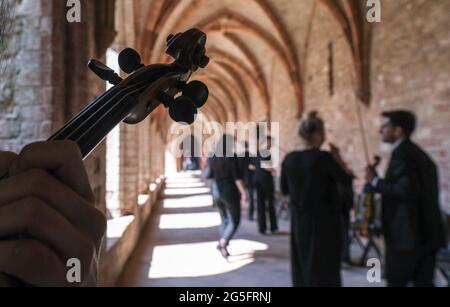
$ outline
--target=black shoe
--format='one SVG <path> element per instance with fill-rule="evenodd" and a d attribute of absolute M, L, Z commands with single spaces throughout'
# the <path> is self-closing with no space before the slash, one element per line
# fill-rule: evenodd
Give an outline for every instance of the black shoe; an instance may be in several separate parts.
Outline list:
<path fill-rule="evenodd" d="M 226 247 L 218 245 L 217 248 L 217 249 L 225 259 L 229 259 L 228 258 L 230 255 Z"/>

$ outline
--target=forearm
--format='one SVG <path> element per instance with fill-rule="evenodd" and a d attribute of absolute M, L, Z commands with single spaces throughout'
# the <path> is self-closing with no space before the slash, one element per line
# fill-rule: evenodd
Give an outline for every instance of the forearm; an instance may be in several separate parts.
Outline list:
<path fill-rule="evenodd" d="M 375 180 L 372 185 L 375 192 L 379 193 L 384 196 L 394 198 L 401 200 L 407 200 L 414 199 L 415 195 L 415 192 L 408 178 L 401 178 L 395 181 L 381 179 Z"/>

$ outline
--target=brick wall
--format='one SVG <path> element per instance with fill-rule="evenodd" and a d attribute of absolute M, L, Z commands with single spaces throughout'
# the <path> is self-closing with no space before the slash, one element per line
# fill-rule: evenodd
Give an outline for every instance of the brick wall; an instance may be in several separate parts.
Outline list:
<path fill-rule="evenodd" d="M 0 78 L 0 108 L 1 112 L 0 119 L 0 149 L 17 152 L 30 141 L 44 139 L 50 135 L 52 115 L 51 94 L 52 87 L 51 58 L 47 56 L 51 53 L 51 45 L 48 41 L 51 39 L 52 23 L 51 13 L 40 0 L 25 0 L 20 2 L 14 1 L 15 5 L 16 17 L 14 21 L 12 33 L 8 48 L 8 58 L 4 60 L 6 64 L 5 72 Z"/>
<path fill-rule="evenodd" d="M 86 69 L 87 60 L 96 56 L 95 47 L 94 2 L 83 2 L 82 9 L 83 23 L 68 24 L 66 20 L 66 7 L 64 1 L 42 0 L 17 0 L 15 9 L 17 16 L 14 23 L 13 34 L 9 44 L 6 70 L 0 82 L 0 150 L 7 150 L 18 152 L 28 143 L 46 139 L 105 89 L 105 84 Z M 102 143 L 86 161 L 86 165 L 99 208 L 104 210 L 105 204 L 104 196 L 105 168 L 105 147 Z"/>
<path fill-rule="evenodd" d="M 450 43 L 448 14 L 450 7 L 450 2 L 446 0 L 414 0 L 382 1 L 382 22 L 372 26 L 372 48 L 368 59 L 371 65 L 370 82 L 372 95 L 369 108 L 362 104 L 356 96 L 359 87 L 352 51 L 342 27 L 330 10 L 321 0 L 277 0 L 251 1 L 229 0 L 213 3 L 206 1 L 197 1 L 184 13 L 182 9 L 190 6 L 186 2 L 173 12 L 165 24 L 155 28 L 162 32 L 154 44 L 162 43 L 174 23 L 183 24 L 183 29 L 200 24 L 217 13 L 226 12 L 219 24 L 212 28 L 208 40 L 210 49 L 218 49 L 252 72 L 257 73 L 256 77 L 267 83 L 270 96 L 271 119 L 281 124 L 281 155 L 302 146 L 298 136 L 297 100 L 292 84 L 291 72 L 286 69 L 286 60 L 292 68 L 292 62 L 283 57 L 287 44 L 283 43 L 279 29 L 286 29 L 301 67 L 298 73 L 302 78 L 305 112 L 317 108 L 326 120 L 329 141 L 341 147 L 343 155 L 360 178 L 355 186 L 360 189 L 366 161 L 362 134 L 367 140 L 370 156 L 382 153 L 384 169 L 389 158 L 389 151 L 381 145 L 378 133 L 380 112 L 404 107 L 417 113 L 419 120 L 419 128 L 414 138 L 436 161 L 440 169 L 441 178 L 442 204 L 450 213 L 449 124 L 449 111 L 450 95 L 448 49 Z M 242 101 L 237 101 L 240 107 L 234 107 L 235 97 L 227 99 L 208 77 L 214 79 L 221 68 L 216 65 L 222 58 L 215 54 L 211 65 L 200 78 L 210 85 L 222 108 L 211 99 L 205 111 L 213 118 L 237 110 L 239 119 L 244 121 L 247 115 L 242 107 Z M 246 89 L 252 107 L 250 116 L 252 121 L 259 121 L 265 117 L 264 99 L 256 88 L 257 85 L 247 73 L 240 73 L 236 67 L 232 67 L 241 79 L 237 85 L 230 77 L 230 70 L 219 77 L 232 91 L 241 92 Z M 332 60 L 332 71 L 333 89 L 330 93 L 330 56 Z M 343 14 L 348 17 L 348 5 L 341 7 Z M 252 68 L 261 66 L 258 73 Z M 331 1 L 340 5 L 345 1 Z M 239 50 L 239 43 L 247 51 Z M 152 49 L 153 45 L 140 47 Z M 145 20 L 140 24 L 152 23 Z M 143 30 L 140 34 L 149 34 Z"/>
<path fill-rule="evenodd" d="M 405 108 L 415 111 L 419 120 L 419 127 L 414 139 L 432 156 L 439 166 L 441 180 L 442 202 L 445 209 L 450 213 L 450 137 L 450 61 L 448 61 L 448 52 L 450 45 L 449 18 L 450 2 L 442 0 L 436 1 L 407 1 L 385 2 L 384 7 L 384 20 L 375 30 L 373 56 L 372 86 L 374 95 L 373 99 L 374 107 L 368 115 L 375 116 L 380 110 L 400 108 Z"/>
<path fill-rule="evenodd" d="M 304 81 L 306 111 L 318 109 L 326 121 L 329 140 L 340 146 L 344 156 L 358 174 L 362 177 L 365 161 L 357 109 L 359 105 L 371 155 L 381 152 L 384 159 L 384 168 L 389 157 L 389 153 L 384 146 L 380 145 L 378 133 L 379 115 L 382 111 L 400 108 L 412 110 L 418 115 L 419 127 L 414 139 L 429 153 L 439 166 L 441 180 L 442 204 L 446 211 L 450 212 L 450 137 L 450 62 L 448 56 L 450 42 L 448 13 L 450 9 L 450 1 L 382 1 L 382 22 L 374 26 L 371 60 L 372 67 L 371 76 L 372 98 L 370 108 L 363 106 L 355 96 L 355 77 L 350 49 L 336 21 L 324 7 L 318 6 L 312 25 L 308 56 L 302 64 L 305 70 Z M 275 120 L 280 120 L 282 125 L 282 149 L 284 153 L 300 145 L 296 135 L 298 124 L 292 113 L 292 100 L 286 92 L 287 75 L 279 68 L 279 77 L 274 84 L 276 95 L 281 98 L 271 104 Z M 294 35 L 298 50 L 304 50 L 304 42 L 302 34 L 306 28 L 307 16 L 311 4 L 307 1 L 296 4 L 298 8 L 297 14 L 288 11 L 293 8 L 279 6 L 280 14 L 290 18 L 286 22 L 289 28 L 298 30 L 299 35 Z M 334 72 L 334 95 L 329 94 L 329 43 L 333 44 Z M 295 17 L 298 13 L 302 18 Z M 304 54 L 300 51 L 299 58 Z"/>

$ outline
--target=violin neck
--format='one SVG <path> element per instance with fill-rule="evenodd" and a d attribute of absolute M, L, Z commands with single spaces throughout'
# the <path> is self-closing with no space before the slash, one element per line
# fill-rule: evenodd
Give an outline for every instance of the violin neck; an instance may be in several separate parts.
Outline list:
<path fill-rule="evenodd" d="M 125 119 L 131 110 L 135 107 L 137 99 L 135 99 L 141 88 L 137 86 L 126 87 L 115 86 L 97 98 L 86 107 L 77 115 L 52 136 L 49 139 L 49 141 L 57 141 L 70 140 L 77 143 L 84 159 L 92 152 L 113 129 Z"/>

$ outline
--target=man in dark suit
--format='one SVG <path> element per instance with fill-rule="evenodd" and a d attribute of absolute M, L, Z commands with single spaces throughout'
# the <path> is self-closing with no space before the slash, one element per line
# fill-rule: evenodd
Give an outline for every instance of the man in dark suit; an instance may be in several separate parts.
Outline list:
<path fill-rule="evenodd" d="M 263 153 L 261 147 L 257 154 L 257 157 L 253 159 L 255 168 L 254 177 L 254 182 L 257 193 L 257 209 L 258 227 L 261 234 L 265 235 L 267 230 L 267 212 L 269 216 L 271 234 L 275 234 L 279 231 L 274 201 L 275 201 L 275 196 L 274 175 L 275 171 L 271 162 L 270 150 L 272 147 L 272 136 L 267 136 L 266 146 Z"/>
<path fill-rule="evenodd" d="M 237 157 L 239 169 L 244 180 L 247 190 L 249 198 L 248 217 L 249 220 L 252 221 L 254 220 L 255 203 L 254 194 L 254 170 L 256 169 L 255 164 L 254 157 L 252 157 L 249 150 L 249 146 L 248 142 L 245 142 L 245 146 L 243 154 Z"/>
<path fill-rule="evenodd" d="M 421 148 L 412 142 L 410 138 L 415 129 L 416 121 L 414 114 L 406 111 L 396 111 L 382 113 L 383 121 L 380 132 L 384 142 L 393 144 L 394 148 L 385 179 L 379 178 L 370 166 L 366 170 L 367 189 L 382 195 L 383 207 L 382 219 L 386 248 L 386 275 L 389 286 L 398 287 L 406 286 L 411 282 L 416 286 L 433 286 L 435 259 L 438 249 L 445 246 L 444 234 L 439 204 L 438 176 L 435 164 Z"/>

